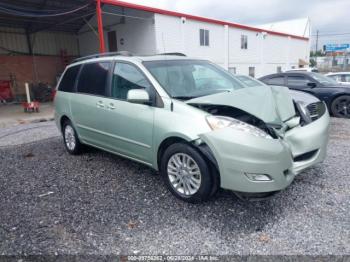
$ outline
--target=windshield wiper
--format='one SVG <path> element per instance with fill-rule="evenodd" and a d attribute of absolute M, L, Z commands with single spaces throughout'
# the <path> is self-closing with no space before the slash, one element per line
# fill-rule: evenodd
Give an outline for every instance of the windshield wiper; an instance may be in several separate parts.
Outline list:
<path fill-rule="evenodd" d="M 197 97 L 194 96 L 173 96 L 172 98 L 180 100 L 189 100 Z"/>

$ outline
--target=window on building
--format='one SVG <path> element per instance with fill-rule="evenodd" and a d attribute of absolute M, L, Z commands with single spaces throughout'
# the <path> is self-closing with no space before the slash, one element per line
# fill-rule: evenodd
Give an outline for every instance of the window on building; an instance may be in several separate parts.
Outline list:
<path fill-rule="evenodd" d="M 254 77 L 255 77 L 255 67 L 249 67 L 249 76 Z"/>
<path fill-rule="evenodd" d="M 200 29 L 200 46 L 209 46 L 209 30 L 204 29 Z"/>
<path fill-rule="evenodd" d="M 241 35 L 241 49 L 247 49 L 248 47 L 248 39 L 247 35 Z"/>
<path fill-rule="evenodd" d="M 151 86 L 149 82 L 141 72 L 134 66 L 129 64 L 123 63 L 116 63 L 113 74 L 112 83 L 111 93 L 111 97 L 126 100 L 128 91 L 132 89 L 145 89 L 149 90 Z"/>
<path fill-rule="evenodd" d="M 269 79 L 267 81 L 263 81 L 270 85 L 284 85 L 284 76 L 275 76 L 277 77 L 273 77 Z"/>
<path fill-rule="evenodd" d="M 108 62 L 101 62 L 97 63 L 88 63 L 84 65 L 80 74 L 77 88 L 78 92 L 97 95 L 104 96 L 106 95 L 106 85 L 110 63 Z"/>
<path fill-rule="evenodd" d="M 282 71 L 282 67 L 281 66 L 277 66 L 277 73 L 281 73 Z"/>
<path fill-rule="evenodd" d="M 295 86 L 306 86 L 308 82 L 311 82 L 308 79 L 303 76 L 288 76 L 287 81 L 287 85 L 290 86 L 288 85 Z"/>
<path fill-rule="evenodd" d="M 76 65 L 78 66 L 69 67 L 66 71 L 62 77 L 62 79 L 58 88 L 59 91 L 70 92 L 74 92 L 74 88 L 76 80 L 80 67 L 80 65 Z"/>
<path fill-rule="evenodd" d="M 228 70 L 230 73 L 234 74 L 238 73 L 236 71 L 236 67 L 229 67 Z"/>

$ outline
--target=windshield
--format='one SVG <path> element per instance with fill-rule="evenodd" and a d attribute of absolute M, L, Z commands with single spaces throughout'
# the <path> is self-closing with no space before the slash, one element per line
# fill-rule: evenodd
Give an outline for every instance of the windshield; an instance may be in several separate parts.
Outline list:
<path fill-rule="evenodd" d="M 246 86 L 251 87 L 261 86 L 265 86 L 265 84 L 258 80 L 249 76 L 241 75 L 236 75 L 237 79 L 244 83 Z"/>
<path fill-rule="evenodd" d="M 323 75 L 319 73 L 310 73 L 313 78 L 322 84 L 329 85 L 337 85 L 338 83 L 333 79 L 329 77 Z"/>
<path fill-rule="evenodd" d="M 149 61 L 143 63 L 146 67 L 159 83 L 171 97 L 184 100 L 207 95 L 244 88 L 244 84 L 242 83 L 229 73 L 217 66 L 206 61 L 196 60 L 162 60 L 160 61 Z"/>

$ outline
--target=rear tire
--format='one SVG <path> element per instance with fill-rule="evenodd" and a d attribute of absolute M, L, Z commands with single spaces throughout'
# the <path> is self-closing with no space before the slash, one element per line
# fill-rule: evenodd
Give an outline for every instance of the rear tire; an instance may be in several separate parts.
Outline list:
<path fill-rule="evenodd" d="M 333 116 L 341 118 L 350 118 L 350 96 L 348 95 L 343 95 L 334 99 L 331 104 L 331 112 Z"/>
<path fill-rule="evenodd" d="M 199 203 L 208 200 L 217 190 L 218 186 L 214 179 L 215 174 L 211 172 L 212 168 L 207 163 L 208 161 L 195 149 L 189 145 L 184 143 L 176 143 L 169 146 L 164 152 L 163 156 L 161 157 L 160 172 L 169 191 L 176 197 L 184 201 L 192 203 Z"/>
<path fill-rule="evenodd" d="M 65 147 L 69 154 L 76 155 L 80 153 L 81 153 L 83 145 L 80 142 L 76 132 L 71 122 L 72 121 L 67 120 L 63 122 L 62 130 L 63 138 Z"/>

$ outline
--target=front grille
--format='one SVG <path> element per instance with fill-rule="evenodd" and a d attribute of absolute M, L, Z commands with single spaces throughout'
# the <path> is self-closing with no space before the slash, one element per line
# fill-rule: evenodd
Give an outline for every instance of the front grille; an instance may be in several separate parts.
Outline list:
<path fill-rule="evenodd" d="M 312 103 L 307 106 L 307 110 L 309 111 L 310 116 L 313 121 L 316 120 L 324 114 L 326 110 L 326 107 L 324 103 L 320 101 L 318 102 Z"/>
<path fill-rule="evenodd" d="M 296 157 L 293 158 L 294 162 L 299 162 L 308 160 L 315 156 L 318 151 L 317 149 L 315 150 L 313 150 L 305 153 Z"/>

